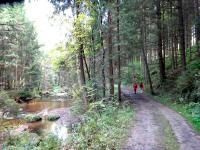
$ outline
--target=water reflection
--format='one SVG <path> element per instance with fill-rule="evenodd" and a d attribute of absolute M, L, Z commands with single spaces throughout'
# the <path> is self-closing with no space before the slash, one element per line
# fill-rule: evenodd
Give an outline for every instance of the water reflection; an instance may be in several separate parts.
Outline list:
<path fill-rule="evenodd" d="M 50 110 L 56 108 L 69 107 L 70 103 L 69 101 L 43 101 L 33 100 L 35 101 L 30 101 L 32 102 L 22 104 L 21 107 L 24 109 L 22 110 L 28 113 L 37 113 L 41 111 L 46 109 Z"/>
<path fill-rule="evenodd" d="M 1 127 L 0 128 L 0 133 L 3 128 L 7 128 L 8 126 L 15 127 L 13 126 L 18 126 L 24 124 L 28 125 L 28 129 L 30 132 L 41 133 L 45 133 L 54 132 L 54 134 L 59 135 L 59 138 L 64 139 L 66 138 L 67 129 L 64 127 L 58 127 L 54 122 L 48 121 L 46 117 L 45 116 L 49 113 L 47 112 L 53 109 L 60 108 L 69 107 L 71 103 L 71 101 L 56 101 L 48 100 L 50 101 L 44 100 L 46 101 L 38 100 L 33 100 L 32 102 L 26 103 L 21 104 L 21 112 L 18 116 L 17 118 L 11 119 L 10 120 L 6 119 L 1 120 L 0 123 Z M 43 117 L 42 121 L 30 123 L 26 123 L 21 119 L 19 118 L 23 118 L 26 114 L 33 113 L 40 113 L 40 111 Z M 63 132 L 63 136 L 62 134 Z"/>

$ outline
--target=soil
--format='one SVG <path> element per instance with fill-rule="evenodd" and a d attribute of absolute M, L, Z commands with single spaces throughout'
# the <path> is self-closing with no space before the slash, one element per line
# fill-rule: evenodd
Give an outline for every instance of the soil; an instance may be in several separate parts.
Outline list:
<path fill-rule="evenodd" d="M 127 141 L 123 146 L 122 150 L 200 150 L 200 137 L 192 128 L 183 117 L 176 112 L 165 106 L 155 101 L 151 98 L 143 94 L 134 94 L 130 89 L 124 89 L 123 92 L 124 96 L 134 103 L 134 108 L 136 112 L 135 118 L 132 123 L 132 126 L 129 133 L 130 133 Z"/>

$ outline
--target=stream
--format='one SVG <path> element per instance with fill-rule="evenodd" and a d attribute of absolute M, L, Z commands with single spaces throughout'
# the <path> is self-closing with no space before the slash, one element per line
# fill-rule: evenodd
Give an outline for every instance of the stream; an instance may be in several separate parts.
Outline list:
<path fill-rule="evenodd" d="M 20 104 L 20 112 L 18 116 L 14 118 L 5 119 L 1 119 L 0 121 L 1 129 L 4 128 L 8 128 L 7 130 L 9 131 L 9 127 L 13 127 L 26 128 L 29 132 L 36 133 L 39 135 L 45 134 L 48 133 L 52 133 L 56 135 L 61 139 L 65 140 L 67 137 L 67 129 L 65 126 L 57 124 L 56 122 L 52 121 L 48 121 L 46 116 L 49 112 L 53 110 L 65 109 L 69 108 L 72 102 L 71 100 L 60 99 L 56 98 L 48 98 L 43 99 L 36 99 L 31 101 L 27 103 Z M 42 120 L 37 122 L 28 123 L 23 119 L 26 114 L 41 114 L 41 116 L 43 116 Z M 1 135 L 0 138 L 1 138 L 0 141 L 2 141 L 4 140 L 4 136 Z M 2 134 L 3 133 L 0 129 L 0 134 Z"/>

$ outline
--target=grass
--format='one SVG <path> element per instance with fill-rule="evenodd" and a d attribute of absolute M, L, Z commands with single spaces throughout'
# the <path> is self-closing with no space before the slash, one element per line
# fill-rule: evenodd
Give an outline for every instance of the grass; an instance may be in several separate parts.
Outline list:
<path fill-rule="evenodd" d="M 154 96 L 155 99 L 161 103 L 168 106 L 169 107 L 177 112 L 185 118 L 186 118 L 186 119 L 192 126 L 195 130 L 196 131 L 200 134 L 200 120 L 195 120 L 193 115 L 191 111 L 188 109 L 189 105 L 190 104 L 185 104 L 179 103 L 174 100 L 171 98 L 170 97 L 170 96 L 165 95 L 163 96 Z"/>
<path fill-rule="evenodd" d="M 156 123 L 160 126 L 160 132 L 163 134 L 159 136 L 161 137 L 158 137 L 160 141 L 161 144 L 162 142 L 162 145 L 165 149 L 170 150 L 177 150 L 179 149 L 179 145 L 177 139 L 173 130 L 168 120 L 160 113 L 156 113 L 155 116 Z"/>

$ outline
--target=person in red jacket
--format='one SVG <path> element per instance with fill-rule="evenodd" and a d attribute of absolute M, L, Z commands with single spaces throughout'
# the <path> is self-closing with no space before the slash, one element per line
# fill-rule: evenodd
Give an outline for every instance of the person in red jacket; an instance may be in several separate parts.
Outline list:
<path fill-rule="evenodd" d="M 137 83 L 134 83 L 133 89 L 134 87 L 134 93 L 136 94 L 137 93 L 137 89 L 138 87 Z"/>
<path fill-rule="evenodd" d="M 140 86 L 141 93 L 143 93 L 144 87 L 143 81 L 142 83 L 141 81 Z"/>

